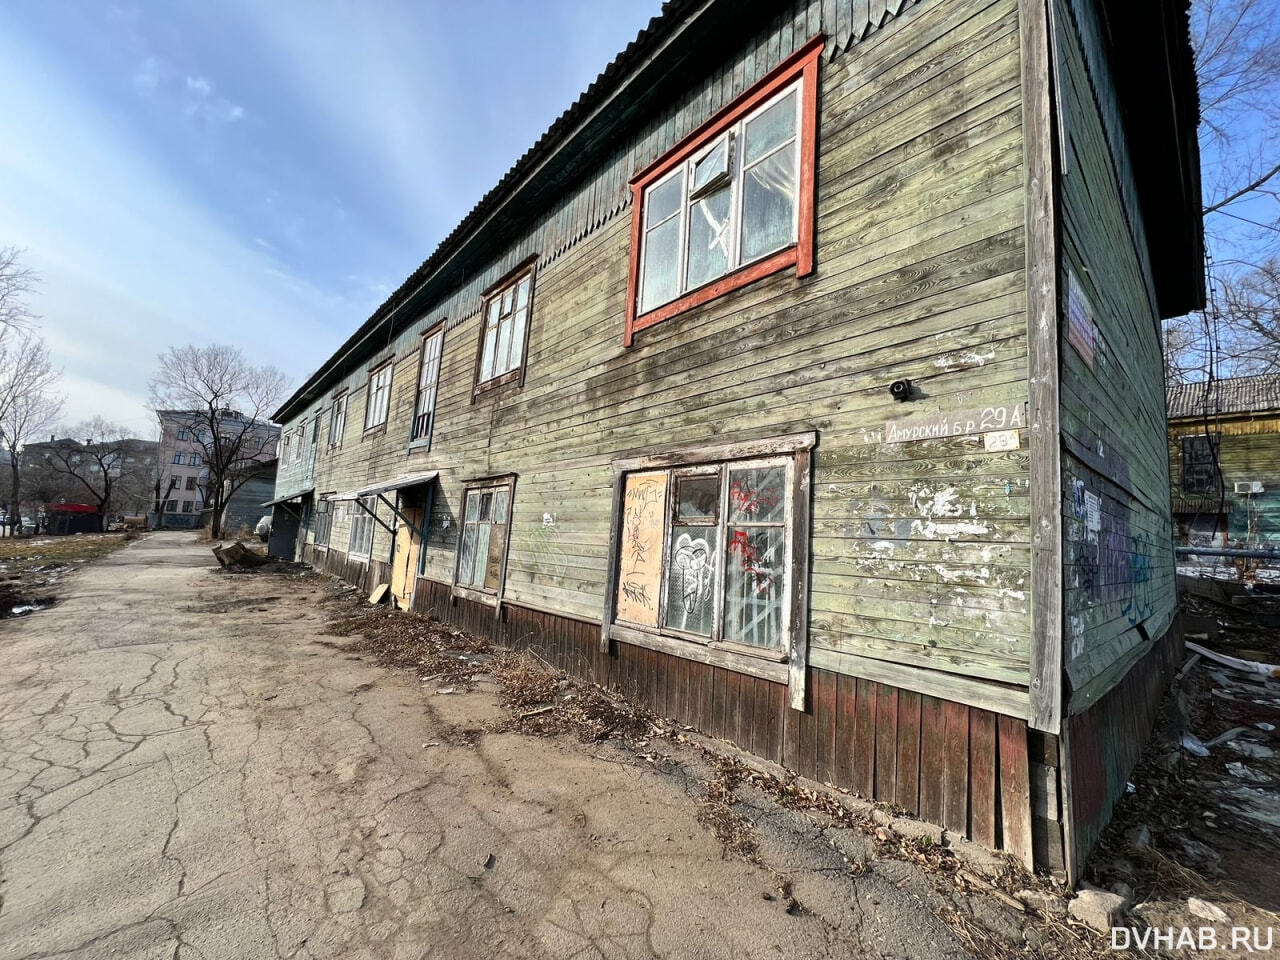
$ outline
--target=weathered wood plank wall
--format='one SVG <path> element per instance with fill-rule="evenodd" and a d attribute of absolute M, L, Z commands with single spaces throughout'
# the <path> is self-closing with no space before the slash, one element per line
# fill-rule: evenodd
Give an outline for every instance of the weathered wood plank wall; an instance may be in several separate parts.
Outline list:
<path fill-rule="evenodd" d="M 1064 592 L 1064 659 L 1067 678 L 1062 769 L 1064 846 L 1069 877 L 1077 878 L 1150 732 L 1156 705 L 1168 680 L 1167 663 L 1179 646 L 1172 632 L 1177 603 L 1170 517 L 1165 393 L 1159 319 L 1151 266 L 1105 48 L 1093 4 L 1087 0 L 1054 0 L 1058 115 L 1062 137 L 1060 161 L 1060 370 Z"/>
<path fill-rule="evenodd" d="M 1092 4 L 1080 0 L 1057 0 L 1057 37 L 1066 140 L 1060 190 L 1063 224 L 1060 287 L 1063 300 L 1061 406 L 1064 466 L 1065 659 L 1073 697 L 1068 709 L 1077 710 L 1105 691 L 1170 627 L 1176 606 L 1168 493 L 1169 481 L 1160 326 L 1146 252 L 1141 225 L 1125 214 L 1123 140 L 1109 142 L 1102 119 L 1115 99 L 1103 52 L 1088 47 L 1099 42 Z"/>
<path fill-rule="evenodd" d="M 631 350 L 621 345 L 629 238 L 625 218 L 603 215 L 623 201 L 627 178 L 814 32 L 816 6 L 771 25 L 758 44 L 717 70 L 670 115 L 636 136 L 584 191 L 617 190 L 615 202 L 566 198 L 564 209 L 597 211 L 572 223 L 553 211 L 555 222 L 513 242 L 510 254 L 482 274 L 488 280 L 533 252 L 539 253 L 525 387 L 470 400 L 479 329 L 477 286 L 452 295 L 398 337 L 389 430 L 361 438 L 366 371 L 353 372 L 344 444 L 317 465 L 318 490 L 344 489 L 420 469 L 440 470 L 425 571 L 434 579 L 452 579 L 459 500 L 465 479 L 513 471 L 518 473 L 505 598 L 525 606 L 586 620 L 598 619 L 604 590 L 613 456 L 676 444 L 753 438 L 816 429 L 809 662 L 823 669 L 1022 716 L 1027 702 L 1029 503 L 1027 450 L 988 452 L 979 435 L 885 444 L 880 426 L 892 418 L 1027 401 L 1018 27 L 1014 0 L 966 4 L 922 3 L 823 63 L 817 198 L 817 271 L 803 280 L 780 274 L 641 333 Z M 448 317 L 432 452 L 406 450 L 421 329 Z M 917 381 L 927 398 L 905 406 L 892 401 L 886 387 L 901 376 Z M 350 513 L 334 519 L 331 544 L 346 549 Z M 574 238 L 573 250 L 539 247 L 553 235 Z M 378 528 L 372 556 L 385 558 L 389 542 Z"/>
<path fill-rule="evenodd" d="M 1187 492 L 1182 485 L 1182 437 L 1204 435 L 1205 420 L 1171 422 L 1169 429 L 1169 454 L 1175 512 L 1183 523 L 1188 520 L 1186 507 L 1191 503 L 1202 515 L 1199 529 L 1206 529 L 1221 506 L 1227 515 L 1227 541 L 1263 545 L 1280 541 L 1280 418 L 1272 416 L 1242 417 L 1213 415 L 1209 419 L 1209 430 L 1219 436 L 1218 456 L 1226 495 L 1221 500 L 1216 489 L 1210 496 Z M 1235 494 L 1236 482 L 1259 482 L 1263 488 L 1260 493 Z"/>

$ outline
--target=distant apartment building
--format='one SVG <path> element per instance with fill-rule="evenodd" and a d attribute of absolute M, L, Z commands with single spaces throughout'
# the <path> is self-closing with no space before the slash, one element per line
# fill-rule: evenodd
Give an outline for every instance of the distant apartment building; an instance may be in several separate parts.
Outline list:
<path fill-rule="evenodd" d="M 217 437 L 213 437 L 208 410 L 163 410 L 158 412 L 160 431 L 157 481 L 154 491 L 156 527 L 191 528 L 203 525 L 209 518 L 205 515 L 211 462 L 219 456 L 235 470 L 248 469 L 276 458 L 279 429 L 267 423 L 253 420 L 233 410 L 222 411 L 217 421 Z"/>
<path fill-rule="evenodd" d="M 109 443 L 93 438 L 58 438 L 52 435 L 48 441 L 27 444 L 21 453 L 22 503 L 27 515 L 33 516 L 53 504 L 80 504 L 97 507 L 110 486 L 109 502 L 101 504 L 111 516 L 145 514 L 151 507 L 158 455 L 157 441 L 132 438 Z"/>

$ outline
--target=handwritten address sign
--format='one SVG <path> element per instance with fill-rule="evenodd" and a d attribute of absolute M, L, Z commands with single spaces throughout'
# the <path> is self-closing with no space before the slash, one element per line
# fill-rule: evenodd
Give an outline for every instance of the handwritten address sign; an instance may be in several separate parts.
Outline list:
<path fill-rule="evenodd" d="M 999 431 L 1023 429 L 1026 425 L 1026 415 L 1025 404 L 984 407 L 927 416 L 911 417 L 885 422 L 882 440 L 887 443 L 897 443 L 933 439 L 940 439 Z"/>

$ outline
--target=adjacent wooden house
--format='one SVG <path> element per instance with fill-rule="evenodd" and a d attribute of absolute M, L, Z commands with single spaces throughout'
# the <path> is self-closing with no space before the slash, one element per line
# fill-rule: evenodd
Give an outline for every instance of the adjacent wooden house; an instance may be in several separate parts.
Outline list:
<path fill-rule="evenodd" d="M 1195 81 L 1182 2 L 1067 0 L 797 0 L 779 3 L 675 0 L 636 38 L 404 283 L 277 412 L 286 440 L 277 479 L 277 541 L 294 537 L 306 560 L 359 584 L 390 583 L 396 602 L 517 647 L 533 647 L 565 670 L 629 691 L 660 711 L 808 775 L 887 801 L 1042 867 L 1075 873 L 1106 821 L 1145 736 L 1177 647 L 1159 320 L 1203 302 Z"/>
<path fill-rule="evenodd" d="M 1274 547 L 1280 544 L 1280 375 L 1271 374 L 1183 384 L 1171 388 L 1169 395 L 1169 452 L 1171 465 L 1173 511 L 1176 533 L 1180 543 L 1202 546 Z"/>

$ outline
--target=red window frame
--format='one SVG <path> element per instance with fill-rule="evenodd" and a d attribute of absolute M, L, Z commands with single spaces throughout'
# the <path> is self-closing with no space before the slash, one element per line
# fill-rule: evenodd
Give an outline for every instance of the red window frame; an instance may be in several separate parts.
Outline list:
<path fill-rule="evenodd" d="M 625 320 L 624 346 L 631 347 L 635 333 L 794 265 L 798 278 L 811 274 L 814 268 L 814 177 L 815 171 L 819 57 L 825 45 L 825 38 L 818 34 L 721 112 L 703 124 L 630 181 L 632 200 L 630 261 Z M 647 312 L 638 314 L 638 289 L 643 228 L 643 203 L 645 190 L 760 105 L 798 79 L 802 82 L 797 243 L 739 269 Z"/>

